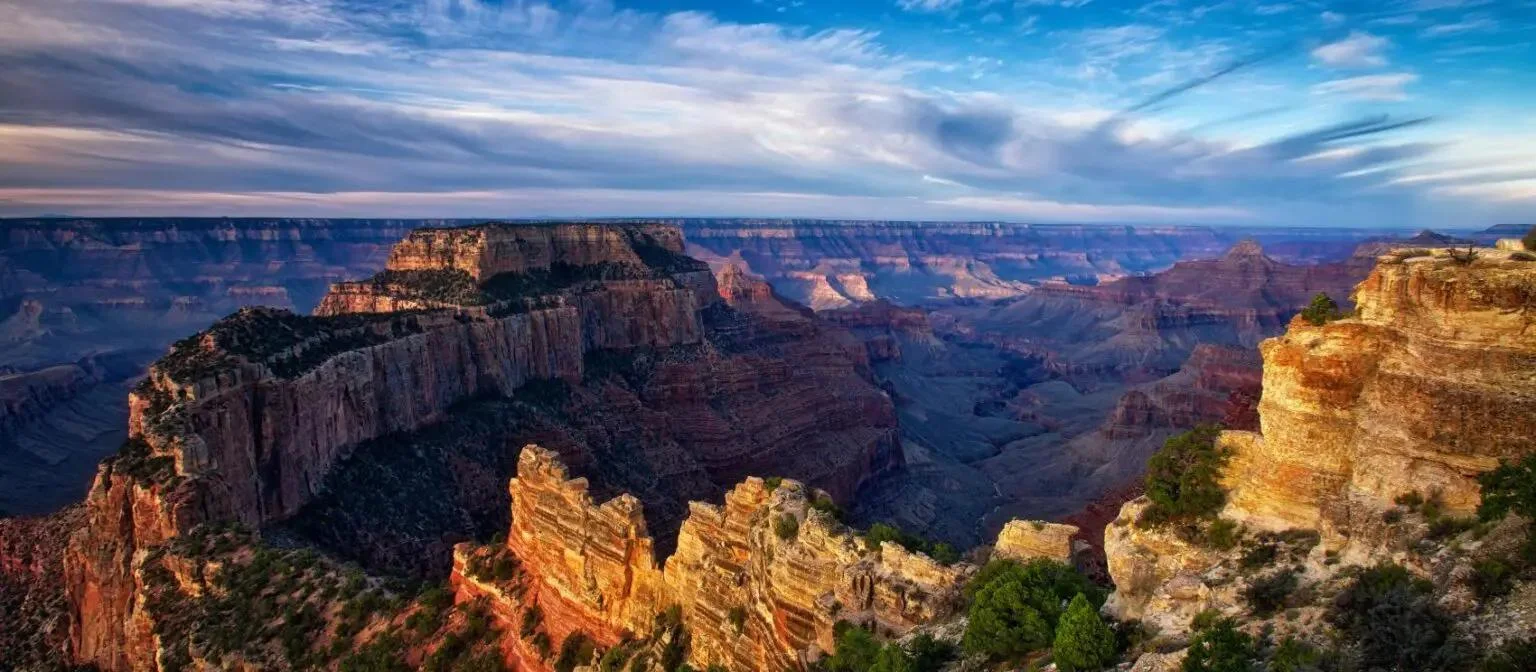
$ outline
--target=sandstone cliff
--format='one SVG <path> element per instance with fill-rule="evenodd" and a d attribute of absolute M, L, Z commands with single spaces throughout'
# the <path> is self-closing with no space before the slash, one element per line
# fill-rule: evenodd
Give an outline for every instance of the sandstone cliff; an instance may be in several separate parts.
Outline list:
<path fill-rule="evenodd" d="M 605 467 L 605 488 L 641 483 L 646 501 L 679 502 L 750 473 L 784 473 L 810 478 L 844 502 L 871 475 L 900 465 L 889 400 L 859 374 L 868 366 L 858 341 L 769 296 L 757 301 L 719 290 L 703 265 L 679 254 L 681 239 L 674 228 L 584 225 L 492 226 L 415 233 L 391 256 L 390 267 L 370 282 L 341 284 L 312 318 L 272 309 L 247 309 L 174 346 L 131 396 L 130 440 L 119 455 L 103 463 L 87 503 L 89 522 L 72 540 L 65 562 L 74 657 L 112 669 L 150 669 L 156 645 L 143 637 L 143 554 L 205 523 L 239 522 L 255 529 L 284 521 L 310 506 L 322 545 L 340 533 L 371 540 L 344 553 L 397 566 L 398 553 L 427 550 L 498 500 L 480 497 L 477 483 L 500 477 L 504 435 L 525 432 L 556 439 L 564 451 Z M 417 437 L 438 461 L 425 466 L 456 481 L 442 496 L 458 511 L 427 515 L 420 499 L 386 507 L 352 506 L 354 499 L 388 493 L 391 487 L 340 488 L 357 474 L 394 474 L 395 444 L 401 437 Z M 474 426 L 470 445 L 446 446 L 426 435 Z M 394 511 L 429 522 L 425 528 L 390 530 Z M 384 545 L 377 534 L 405 533 L 404 543 Z M 343 518 L 355 524 L 326 527 L 324 520 Z M 665 527 L 681 524 L 681 515 L 661 519 Z"/>
<path fill-rule="evenodd" d="M 797 481 L 750 478 L 728 492 L 722 506 L 694 502 L 679 535 L 676 552 L 658 566 L 638 502 L 625 494 L 600 504 L 591 499 L 586 479 L 572 479 L 553 452 L 528 445 L 520 458 L 518 475 L 510 484 L 513 512 L 507 545 L 533 577 L 532 586 L 519 600 L 455 573 L 461 601 L 486 596 L 499 605 L 491 611 L 510 622 L 536 606 L 548 635 L 556 642 L 579 632 L 606 647 L 650 632 L 655 615 L 677 606 L 689 638 L 688 661 L 700 669 L 714 664 L 742 670 L 798 670 L 833 648 L 833 625 L 841 619 L 897 635 L 955 613 L 960 608 L 959 589 L 972 566 L 944 566 L 889 542 L 870 549 L 847 528 L 814 504 L 819 495 Z"/>
<path fill-rule="evenodd" d="M 1479 500 L 1475 476 L 1509 458 L 1536 451 L 1536 441 L 1522 417 L 1536 399 L 1536 338 L 1530 326 L 1536 315 L 1536 266 L 1501 251 L 1485 250 L 1468 265 L 1452 260 L 1450 251 L 1440 250 L 1426 256 L 1386 257 L 1356 291 L 1356 316 L 1318 326 L 1295 320 L 1286 335 L 1266 342 L 1260 434 L 1231 434 L 1224 438 L 1235 453 L 1226 481 L 1232 493 L 1229 516 L 1259 528 L 1309 527 L 1344 536 L 1360 532 L 1398 496 L 1414 491 L 1439 494 L 1449 511 L 1465 515 Z"/>
<path fill-rule="evenodd" d="M 1437 551 L 1445 536 L 1462 530 L 1448 522 L 1472 512 L 1480 498 L 1476 476 L 1505 460 L 1536 452 L 1525 418 L 1536 399 L 1536 344 L 1530 327 L 1536 314 L 1536 264 L 1515 258 L 1508 251 L 1406 250 L 1384 256 L 1355 292 L 1356 312 L 1319 325 L 1297 317 L 1283 336 L 1264 341 L 1260 432 L 1223 432 L 1216 444 L 1230 455 L 1221 481 L 1226 490 L 1227 543 L 1202 542 L 1197 528 L 1148 527 L 1138 523 L 1146 499 L 1128 502 L 1105 531 L 1105 548 L 1116 591 L 1107 608 L 1118 617 L 1142 619 L 1172 633 L 1184 632 L 1194 614 L 1209 608 L 1230 616 L 1244 613 L 1245 588 L 1262 579 L 1259 570 L 1269 563 L 1289 564 L 1305 595 L 1331 595 L 1346 581 L 1345 567 L 1388 559 L 1408 563 L 1446 586 L 1464 586 L 1472 571 L 1460 554 Z M 1485 531 L 1455 544 L 1486 556 Z M 1399 502 L 1434 501 L 1419 521 Z M 1319 604 L 1303 607 L 1297 628 L 1318 617 Z M 1447 604 L 1467 604 L 1466 599 L 1449 597 Z"/>

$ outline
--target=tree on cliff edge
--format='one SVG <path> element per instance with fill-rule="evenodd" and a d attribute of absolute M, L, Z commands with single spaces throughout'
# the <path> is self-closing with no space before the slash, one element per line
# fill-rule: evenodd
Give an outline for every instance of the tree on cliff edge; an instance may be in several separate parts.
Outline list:
<path fill-rule="evenodd" d="M 1114 661 L 1116 654 L 1116 641 L 1114 632 L 1104 623 L 1097 612 L 1084 595 L 1080 593 L 1074 597 L 1060 621 L 1055 637 L 1052 656 L 1058 668 L 1064 672 L 1083 672 L 1103 669 Z"/>
<path fill-rule="evenodd" d="M 1325 293 L 1318 293 L 1313 298 L 1308 306 L 1300 312 L 1301 317 L 1314 326 L 1321 326 L 1327 322 L 1339 319 L 1342 315 L 1336 302 Z"/>

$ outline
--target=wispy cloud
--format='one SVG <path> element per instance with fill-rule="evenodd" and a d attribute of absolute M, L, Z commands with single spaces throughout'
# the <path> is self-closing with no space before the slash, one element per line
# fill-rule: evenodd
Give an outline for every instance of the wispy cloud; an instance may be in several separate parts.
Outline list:
<path fill-rule="evenodd" d="M 1315 85 L 1312 90 L 1317 95 L 1343 95 L 1363 100 L 1385 102 L 1406 101 L 1409 97 L 1404 88 L 1418 80 L 1418 76 L 1411 73 L 1391 73 L 1393 74 L 1370 75 L 1332 80 Z"/>
<path fill-rule="evenodd" d="M 1403 213 L 1430 183 L 1403 181 L 1399 166 L 1434 151 L 1424 143 L 1389 143 L 1398 122 L 1332 126 L 1313 115 L 1281 125 L 1273 112 L 1222 114 L 1221 137 L 1175 130 L 1200 126 L 1146 118 L 1184 100 L 1228 93 L 1242 42 L 1189 38 L 1170 20 L 1092 22 L 1082 0 L 1024 3 L 1077 10 L 1069 29 L 1043 19 L 1070 13 L 1045 9 L 993 28 L 1014 37 L 1024 24 L 1045 57 L 1021 64 L 1032 73 L 1067 71 L 1097 76 L 1087 87 L 1053 82 L 1050 92 L 965 86 L 963 78 L 984 71 L 990 83 L 1025 57 L 995 50 L 939 57 L 892 48 L 905 38 L 872 29 L 742 22 L 705 12 L 655 13 L 620 9 L 595 1 L 571 5 L 522 0 L 434 0 L 372 4 L 354 0 L 0 0 L 0 159 L 0 212 L 65 211 L 83 213 L 499 215 L 710 214 L 900 217 L 992 217 L 1084 221 L 1284 221 L 1306 207 L 1318 223 L 1343 202 L 1354 212 Z M 1416 75 L 1400 73 L 1322 82 L 1311 90 L 1352 100 L 1401 101 Z M 908 0 L 916 13 L 899 20 L 945 22 L 1018 10 L 1002 3 Z M 1326 46 L 1312 57 L 1329 66 L 1376 65 L 1384 45 Z M 1264 100 L 1264 110 L 1287 109 L 1290 101 Z"/>
<path fill-rule="evenodd" d="M 1312 50 L 1311 55 L 1316 62 L 1326 66 L 1344 68 L 1355 68 L 1378 67 L 1386 65 L 1387 60 L 1383 53 L 1391 44 L 1389 40 L 1356 30 L 1345 39 L 1321 45 Z"/>
<path fill-rule="evenodd" d="M 965 0 L 897 0 L 898 5 L 902 10 L 917 12 L 939 12 L 951 10 L 959 7 Z"/>
<path fill-rule="evenodd" d="M 1438 23 L 1424 28 L 1420 33 L 1425 37 L 1437 37 L 1474 32 L 1489 32 L 1499 29 L 1499 22 L 1485 16 L 1470 16 L 1458 21 L 1447 23 Z"/>

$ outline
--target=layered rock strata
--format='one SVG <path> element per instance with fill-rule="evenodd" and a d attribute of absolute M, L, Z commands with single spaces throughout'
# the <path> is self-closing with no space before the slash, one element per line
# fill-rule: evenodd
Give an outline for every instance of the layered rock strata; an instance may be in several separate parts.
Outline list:
<path fill-rule="evenodd" d="M 545 628 L 554 642 L 579 632 L 606 646 L 650 632 L 655 615 L 675 605 L 691 642 L 687 661 L 698 668 L 718 665 L 741 670 L 799 670 L 832 649 L 834 624 L 841 619 L 895 635 L 956 613 L 961 605 L 959 590 L 972 565 L 944 566 L 890 542 L 869 549 L 850 529 L 811 505 L 818 495 L 798 481 L 749 478 L 728 492 L 722 505 L 694 502 L 680 532 L 676 552 L 658 566 L 638 503 L 626 494 L 600 504 L 591 499 L 586 479 L 572 479 L 554 452 L 528 445 L 520 458 L 518 476 L 510 482 L 514 520 L 507 544 L 534 578 L 530 592 L 519 601 L 455 574 L 461 600 L 488 597 L 494 603 L 518 605 L 492 611 L 508 619 L 537 605 Z"/>
<path fill-rule="evenodd" d="M 1475 476 L 1505 460 L 1536 451 L 1536 440 L 1524 419 L 1536 399 L 1536 264 L 1511 258 L 1507 251 L 1481 250 L 1472 262 L 1456 261 L 1457 250 L 1437 250 L 1424 256 L 1385 257 L 1356 291 L 1356 315 L 1319 326 L 1297 319 L 1284 336 L 1263 343 L 1264 371 L 1260 434 L 1228 433 L 1221 439 L 1234 456 L 1225 481 L 1231 492 L 1228 516 L 1263 530 L 1305 526 L 1344 537 L 1365 530 L 1396 497 L 1412 492 L 1439 497 L 1449 513 L 1465 516 L 1480 501 Z"/>
<path fill-rule="evenodd" d="M 492 246 L 493 252 L 445 254 L 453 245 L 430 247 L 431 259 L 410 261 L 418 244 L 409 242 L 391 259 L 423 270 L 432 259 L 444 266 L 479 257 L 493 269 L 539 266 L 544 254 L 559 259 L 624 259 L 640 264 L 596 262 L 623 278 L 610 294 L 601 274 L 578 272 L 581 284 L 540 283 L 452 309 L 381 314 L 347 312 L 330 300 L 324 316 L 306 317 L 269 309 L 247 309 L 174 346 L 130 397 L 130 440 L 120 455 L 103 463 L 87 501 L 90 523 L 72 540 L 66 563 L 66 582 L 76 609 L 72 640 L 76 658 L 112 669 L 137 669 L 148 657 L 126 630 L 136 606 L 133 567 L 140 552 L 209 521 L 238 521 L 253 527 L 293 514 L 317 493 L 327 473 L 358 444 L 385 434 L 410 431 L 441 420 L 454 404 L 481 394 L 508 395 L 531 379 L 582 379 L 585 353 L 600 348 L 666 347 L 699 342 L 702 332 L 699 308 L 719 300 L 693 294 L 698 280 L 672 281 L 669 272 L 697 273 L 702 267 L 674 253 L 681 241 L 659 244 L 648 229 L 603 236 L 591 226 L 539 227 L 549 244 L 533 250 L 535 260 L 519 265 L 505 246 Z M 461 229 L 423 233 L 453 242 L 472 235 Z M 510 227 L 491 226 L 483 238 L 494 241 Z M 565 242 L 578 250 L 567 255 Z"/>
<path fill-rule="evenodd" d="M 1318 325 L 1296 318 L 1285 335 L 1264 342 L 1260 432 L 1227 431 L 1216 441 L 1231 456 L 1221 479 L 1228 499 L 1220 515 L 1272 546 L 1307 541 L 1292 556 L 1308 581 L 1331 581 L 1341 567 L 1402 555 L 1409 538 L 1386 513 L 1402 495 L 1439 502 L 1437 515 L 1464 516 L 1475 510 L 1480 498 L 1476 476 L 1500 463 L 1536 452 L 1536 443 L 1525 419 L 1536 400 L 1536 263 L 1520 260 L 1504 250 L 1408 250 L 1384 256 L 1355 293 L 1356 313 Z M 1149 502 L 1144 497 L 1127 503 L 1105 531 L 1105 551 L 1117 591 L 1107 607 L 1119 618 L 1149 619 L 1168 633 L 1183 631 L 1194 614 L 1211 607 L 1236 614 L 1242 601 L 1231 566 L 1242 552 L 1216 550 L 1170 528 L 1148 528 L 1136 522 Z"/>
<path fill-rule="evenodd" d="M 153 669 L 156 646 L 144 634 L 154 618 L 144 611 L 139 577 L 145 552 L 209 522 L 239 522 L 256 529 L 284 520 L 317 500 L 333 474 L 361 447 L 385 447 L 493 397 L 518 416 L 523 429 L 540 432 L 580 456 L 623 454 L 619 475 L 651 482 L 650 496 L 664 501 L 679 494 L 655 478 L 676 469 L 687 476 L 679 492 L 710 495 L 710 478 L 731 483 L 748 473 L 787 473 L 812 478 L 843 502 L 870 476 L 900 465 L 890 400 L 860 375 L 869 366 L 858 340 L 753 287 L 720 290 L 704 265 L 685 256 L 675 228 L 582 225 L 490 226 L 416 233 L 391 256 L 390 267 L 368 282 L 341 284 L 312 317 L 268 309 L 247 309 L 174 346 L 131 396 L 130 440 L 119 455 L 103 463 L 86 504 L 89 523 L 71 540 L 64 579 L 72 607 L 71 646 L 75 659 L 115 670 Z M 558 404 L 546 399 L 537 418 L 509 398 L 535 381 L 562 381 L 539 390 L 568 389 Z M 441 454 L 449 471 L 476 482 L 495 472 L 496 455 L 480 466 L 458 454 Z M 402 531 L 404 542 L 431 546 L 433 535 L 458 533 L 452 528 Z"/>

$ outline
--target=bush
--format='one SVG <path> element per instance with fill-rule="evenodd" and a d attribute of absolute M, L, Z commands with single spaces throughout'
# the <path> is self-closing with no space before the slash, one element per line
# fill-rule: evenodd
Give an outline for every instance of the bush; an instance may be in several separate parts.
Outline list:
<path fill-rule="evenodd" d="M 868 672 L 874 665 L 881 651 L 881 646 L 871 633 L 864 629 L 844 622 L 839 622 L 836 627 L 835 650 L 826 662 L 826 669 L 830 672 Z"/>
<path fill-rule="evenodd" d="M 595 648 L 592 642 L 581 632 L 575 632 L 568 636 L 561 645 L 559 655 L 554 666 L 555 672 L 571 672 L 578 666 L 585 666 L 590 663 L 595 652 Z"/>
<path fill-rule="evenodd" d="M 846 512 L 840 507 L 829 496 L 824 493 L 819 493 L 808 503 L 811 509 L 826 513 L 835 520 L 841 522 L 845 520 L 846 516 Z"/>
<path fill-rule="evenodd" d="M 1197 634 L 1193 639 L 1181 668 L 1182 672 L 1251 672 L 1256 669 L 1254 663 L 1257 653 L 1252 637 L 1238 630 L 1234 622 L 1229 619 L 1221 619 Z"/>
<path fill-rule="evenodd" d="M 747 616 L 747 612 L 745 608 L 741 606 L 735 606 L 730 609 L 728 613 L 728 619 L 734 629 L 734 632 L 739 635 L 743 632 Z"/>
<path fill-rule="evenodd" d="M 1488 558 L 1474 564 L 1474 571 L 1471 581 L 1471 585 L 1478 597 L 1485 600 L 1506 595 L 1513 589 L 1514 568 L 1505 562 L 1494 558 Z"/>
<path fill-rule="evenodd" d="M 783 481 L 783 477 L 769 477 L 764 479 L 764 484 L 767 491 L 771 493 L 781 486 Z"/>
<path fill-rule="evenodd" d="M 1309 643 L 1288 636 L 1277 648 L 1267 664 L 1266 672 L 1315 672 L 1320 669 L 1320 665 L 1323 661 L 1324 655 Z"/>
<path fill-rule="evenodd" d="M 1512 511 L 1528 519 L 1536 519 L 1536 454 L 1530 454 L 1519 462 L 1501 462 L 1500 466 L 1479 476 L 1478 480 L 1482 489 L 1482 502 L 1478 511 L 1479 517 L 1486 522 L 1500 519 Z"/>
<path fill-rule="evenodd" d="M 1116 653 L 1115 633 L 1101 620 L 1097 611 L 1080 592 L 1072 600 L 1059 622 L 1054 639 L 1052 657 L 1059 669 L 1065 672 L 1077 672 L 1103 669 L 1114 661 Z"/>
<path fill-rule="evenodd" d="M 915 672 L 938 672 L 951 660 L 956 657 L 956 648 L 948 642 L 936 639 L 932 635 L 925 633 L 915 637 L 908 648 L 913 661 L 913 668 Z"/>
<path fill-rule="evenodd" d="M 1528 251 L 1515 251 L 1509 256 L 1512 260 L 1529 262 L 1536 261 L 1536 253 Z"/>
<path fill-rule="evenodd" d="M 997 659 L 1014 660 L 1051 645 L 1066 601 L 1081 593 L 1096 607 L 1103 602 L 1103 592 L 1067 565 L 1038 558 L 1025 564 L 1002 560 L 990 562 L 977 576 L 966 591 L 974 596 L 969 609 L 969 620 L 962 642 L 967 651 L 986 655 Z"/>
<path fill-rule="evenodd" d="M 1463 265 L 1470 265 L 1481 255 L 1474 246 L 1470 244 L 1466 247 L 1461 249 L 1453 248 L 1449 249 L 1449 255 L 1452 260 L 1458 264 Z"/>
<path fill-rule="evenodd" d="M 1343 317 L 1336 302 L 1325 293 L 1317 293 L 1307 307 L 1299 313 L 1302 318 L 1314 326 L 1320 326 Z"/>
<path fill-rule="evenodd" d="M 1529 230 L 1522 239 L 1524 246 L 1527 251 L 1536 251 L 1536 226 Z"/>
<path fill-rule="evenodd" d="M 1417 670 L 1460 670 L 1466 661 L 1466 653 L 1451 637 L 1453 621 L 1434 603 L 1431 583 L 1415 578 L 1399 565 L 1384 564 L 1362 571 L 1348 587 L 1337 596 L 1327 618 L 1346 638 L 1358 647 L 1360 663 L 1366 669 Z"/>
<path fill-rule="evenodd" d="M 788 541 L 793 539 L 798 535 L 799 523 L 797 518 L 791 514 L 781 514 L 775 521 L 774 530 L 776 534 L 780 539 Z"/>
<path fill-rule="evenodd" d="M 1245 599 L 1255 617 L 1264 618 L 1270 616 L 1284 606 L 1286 600 L 1298 585 L 1298 579 L 1296 573 L 1288 568 L 1253 580 L 1243 593 Z"/>
<path fill-rule="evenodd" d="M 1236 546 L 1240 536 L 1239 526 L 1235 521 L 1219 518 L 1210 523 L 1205 532 L 1204 541 L 1207 546 L 1218 551 L 1224 551 L 1229 550 Z"/>
<path fill-rule="evenodd" d="M 867 550 L 872 552 L 878 550 L 883 542 L 891 541 L 912 552 L 925 554 L 940 564 L 949 565 L 960 560 L 960 554 L 949 544 L 940 542 L 936 543 L 905 531 L 893 525 L 885 523 L 875 523 L 862 535 Z"/>
<path fill-rule="evenodd" d="M 1140 522 L 1149 525 L 1160 525 L 1175 521 L 1214 516 L 1225 504 L 1226 496 L 1217 480 L 1229 457 L 1228 453 L 1216 445 L 1219 428 L 1209 425 L 1202 425 L 1188 432 L 1169 438 L 1161 449 L 1149 460 L 1146 481 L 1147 496 L 1151 503 L 1142 513 Z"/>

